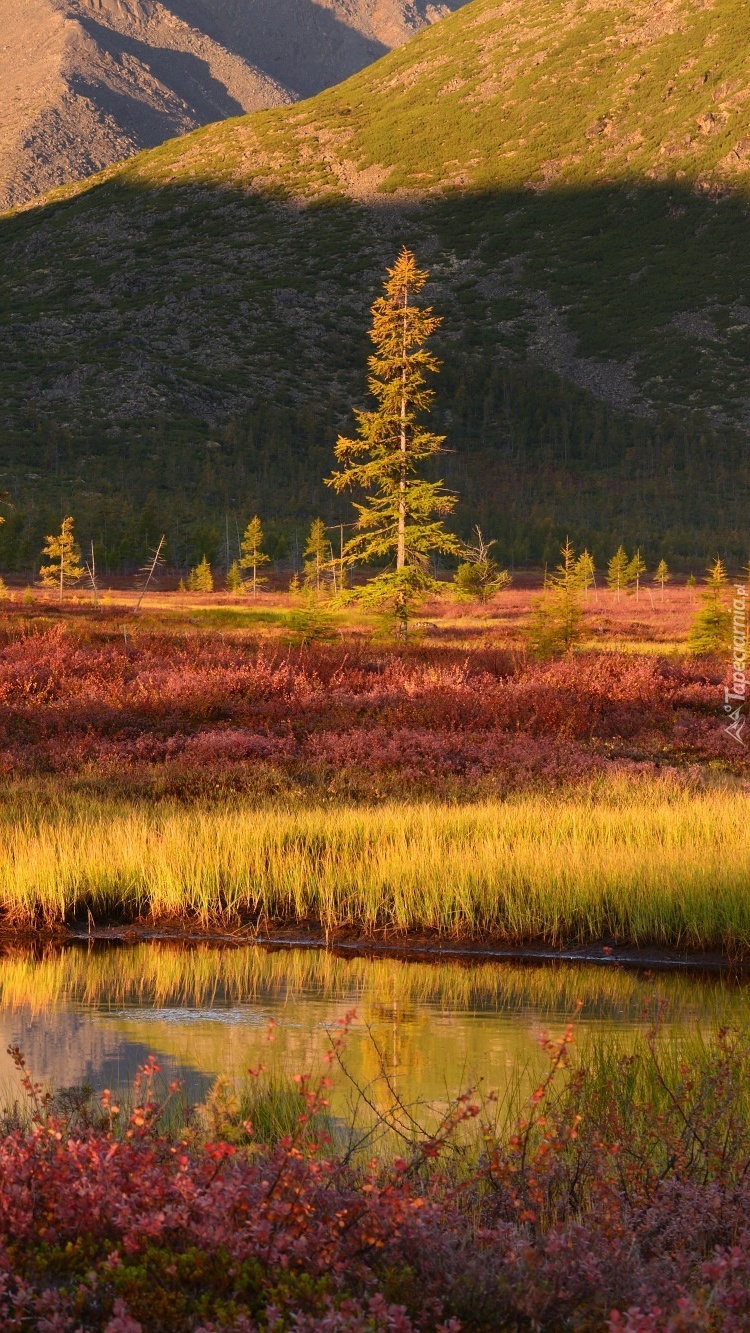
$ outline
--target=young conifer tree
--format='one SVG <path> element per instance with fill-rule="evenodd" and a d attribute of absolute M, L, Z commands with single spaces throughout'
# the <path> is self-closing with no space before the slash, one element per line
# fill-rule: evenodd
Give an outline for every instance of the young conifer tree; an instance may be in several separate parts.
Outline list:
<path fill-rule="evenodd" d="M 384 294 L 373 303 L 370 336 L 376 350 L 369 360 L 369 390 L 377 401 L 375 410 L 357 411 L 357 439 L 339 437 L 335 451 L 342 468 L 326 480 L 338 492 L 357 487 L 365 493 L 365 501 L 355 505 L 358 514 L 355 533 L 344 548 L 347 563 L 391 561 L 391 567 L 373 581 L 369 592 L 393 602 L 397 618 L 406 626 L 409 600 L 420 590 L 432 586 L 427 562 L 432 552 L 453 553 L 460 549 L 457 539 L 446 531 L 441 518 L 452 511 L 457 499 L 446 491 L 442 481 L 428 481 L 423 474 L 424 463 L 442 451 L 444 438 L 427 430 L 421 421 L 434 396 L 426 384 L 425 374 L 437 371 L 440 363 L 424 345 L 442 321 L 415 302 L 429 275 L 418 268 L 414 255 L 404 246 L 384 284 Z"/>
<path fill-rule="evenodd" d="M 646 571 L 647 567 L 645 562 L 642 557 L 639 548 L 628 563 L 625 574 L 627 585 L 635 583 L 636 600 L 639 601 L 641 577 Z"/>
<path fill-rule="evenodd" d="M 269 563 L 270 557 L 262 550 L 263 538 L 262 524 L 258 516 L 254 516 L 249 522 L 245 530 L 241 544 L 242 557 L 240 563 L 242 568 L 252 569 L 252 596 L 256 597 L 259 584 L 258 568 Z"/>
<path fill-rule="evenodd" d="M 75 585 L 85 575 L 85 569 L 81 562 L 80 551 L 74 535 L 74 519 L 69 516 L 64 518 L 59 534 L 47 536 L 43 554 L 49 558 L 50 563 L 40 568 L 40 578 L 43 586 L 59 588 L 59 602 L 63 601 L 65 588 Z"/>
<path fill-rule="evenodd" d="M 330 545 L 324 520 L 317 518 L 311 525 L 304 549 L 304 581 L 306 586 L 314 588 L 319 593 L 324 583 L 326 573 L 329 568 Z"/>
<path fill-rule="evenodd" d="M 653 576 L 653 581 L 660 584 L 662 601 L 663 600 L 665 584 L 672 578 L 666 562 L 662 557 L 659 562 Z"/>
<path fill-rule="evenodd" d="M 732 630 L 732 612 L 725 604 L 725 590 L 729 579 L 722 559 L 718 556 L 708 568 L 705 589 L 701 594 L 702 605 L 696 615 L 689 634 L 688 645 L 691 651 L 697 655 L 712 654 L 729 654 Z"/>
<path fill-rule="evenodd" d="M 608 564 L 607 581 L 608 588 L 616 593 L 618 600 L 623 589 L 627 587 L 628 579 L 628 569 L 629 561 L 624 548 L 621 544 L 617 551 Z"/>
<path fill-rule="evenodd" d="M 585 596 L 587 596 L 589 587 L 596 584 L 595 580 L 596 570 L 594 559 L 588 549 L 584 549 L 580 556 L 577 557 L 575 564 L 575 572 Z"/>
<path fill-rule="evenodd" d="M 490 554 L 492 547 L 497 544 L 496 539 L 486 542 L 479 526 L 475 524 L 476 543 L 461 544 L 461 554 L 464 558 L 458 566 L 455 577 L 455 585 L 460 596 L 474 598 L 482 603 L 488 602 L 496 593 L 509 586 L 512 581 L 511 576 L 507 570 L 502 570 Z"/>
<path fill-rule="evenodd" d="M 567 538 L 560 552 L 561 560 L 553 573 L 546 576 L 544 593 L 534 600 L 528 634 L 529 646 L 538 657 L 547 658 L 571 652 L 581 637 L 582 604 L 581 599 L 582 582 L 579 566 L 572 543 Z"/>
<path fill-rule="evenodd" d="M 198 565 L 189 572 L 186 586 L 188 591 L 199 593 L 209 593 L 214 591 L 214 584 L 211 566 L 205 554 Z"/>
<path fill-rule="evenodd" d="M 225 584 L 227 591 L 233 594 L 241 593 L 244 587 L 240 563 L 236 560 L 230 564 L 226 574 Z"/>

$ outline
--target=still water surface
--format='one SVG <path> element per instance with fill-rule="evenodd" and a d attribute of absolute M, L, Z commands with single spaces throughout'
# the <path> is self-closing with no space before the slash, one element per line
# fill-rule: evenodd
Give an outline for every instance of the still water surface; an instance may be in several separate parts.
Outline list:
<path fill-rule="evenodd" d="M 437 1104 L 480 1079 L 485 1089 L 505 1090 L 518 1074 L 538 1062 L 540 1033 L 561 1034 L 580 1000 L 579 1044 L 616 1031 L 625 1042 L 649 1024 L 648 1005 L 662 1005 L 666 1040 L 677 1042 L 721 1024 L 742 1025 L 750 1021 L 750 986 L 720 978 L 662 974 L 651 979 L 615 968 L 580 965 L 455 964 L 340 957 L 322 951 L 295 949 L 180 947 L 160 942 L 131 946 L 71 947 L 40 957 L 17 950 L 0 957 L 0 1092 L 5 1102 L 18 1084 L 6 1047 L 19 1044 L 35 1077 L 57 1088 L 86 1084 L 118 1090 L 130 1084 L 138 1066 L 151 1054 L 157 1056 L 166 1078 L 179 1077 L 191 1102 L 203 1099 L 218 1074 L 239 1078 L 262 1061 L 273 1074 L 322 1071 L 331 1031 L 347 1011 L 355 1010 L 345 1060 L 357 1085 L 370 1088 L 375 1102 L 386 1095 L 380 1069 L 405 1101 Z M 345 1116 L 354 1098 L 353 1085 L 339 1073 L 332 1094 L 332 1111 Z M 268 1042 L 269 1020 L 273 1020 L 275 1041 Z"/>

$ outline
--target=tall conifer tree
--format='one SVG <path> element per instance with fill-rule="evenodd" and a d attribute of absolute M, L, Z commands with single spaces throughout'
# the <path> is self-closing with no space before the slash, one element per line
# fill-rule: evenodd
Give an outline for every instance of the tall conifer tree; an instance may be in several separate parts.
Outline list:
<path fill-rule="evenodd" d="M 373 591 L 395 596 L 396 614 L 405 622 L 409 596 L 418 586 L 429 586 L 428 557 L 433 552 L 453 553 L 460 549 L 457 539 L 445 530 L 441 517 L 451 512 L 457 500 L 445 490 L 442 481 L 428 481 L 422 473 L 423 465 L 442 450 L 444 438 L 427 430 L 421 422 L 435 395 L 426 385 L 425 374 L 437 371 L 440 363 L 424 345 L 442 321 L 415 302 L 429 275 L 418 268 L 413 254 L 404 246 L 384 284 L 384 294 L 373 303 L 370 337 L 377 351 L 369 358 L 369 389 L 379 405 L 373 410 L 357 410 L 357 438 L 338 437 L 335 453 L 343 468 L 327 480 L 338 492 L 358 487 L 366 494 L 364 502 L 355 504 L 358 516 L 355 533 L 344 549 L 347 561 L 377 562 L 390 557 L 392 567 L 374 580 Z"/>

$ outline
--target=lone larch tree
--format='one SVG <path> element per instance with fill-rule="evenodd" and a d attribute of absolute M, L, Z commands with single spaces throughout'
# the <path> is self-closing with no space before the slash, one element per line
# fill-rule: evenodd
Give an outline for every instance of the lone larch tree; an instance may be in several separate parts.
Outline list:
<path fill-rule="evenodd" d="M 433 552 L 454 553 L 460 549 L 457 539 L 445 529 L 441 518 L 452 511 L 457 501 L 440 480 L 432 481 L 423 476 L 424 464 L 443 450 L 444 437 L 430 432 L 422 422 L 434 396 L 424 377 L 439 370 L 439 360 L 424 346 L 441 322 L 429 308 L 421 307 L 415 300 L 430 275 L 417 267 L 415 256 L 405 246 L 388 272 L 383 294 L 373 303 L 370 336 L 376 350 L 369 360 L 369 390 L 378 403 L 374 410 L 357 410 L 357 438 L 339 437 L 334 453 L 343 467 L 326 480 L 337 492 L 357 488 L 365 493 L 364 501 L 355 505 L 358 514 L 354 534 L 343 549 L 346 562 L 374 563 L 390 558 L 390 566 L 371 583 L 371 592 L 393 599 L 397 618 L 406 624 L 409 599 L 415 592 L 430 585 L 428 558 Z"/>

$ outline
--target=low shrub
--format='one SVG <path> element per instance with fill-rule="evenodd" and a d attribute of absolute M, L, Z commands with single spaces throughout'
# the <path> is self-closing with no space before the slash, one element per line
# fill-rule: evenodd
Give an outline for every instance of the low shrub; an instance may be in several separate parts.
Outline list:
<path fill-rule="evenodd" d="M 0 1141 L 0 1314 L 3 1329 L 105 1333 L 250 1333 L 255 1330 L 324 1333 L 493 1333 L 499 1330 L 607 1330 L 611 1333 L 678 1333 L 746 1328 L 750 1317 L 750 1127 L 747 1114 L 748 1045 L 742 1036 L 719 1032 L 694 1059 L 668 1065 L 653 1031 L 634 1055 L 571 1059 L 572 1029 L 559 1041 L 543 1040 L 549 1068 L 520 1117 L 504 1132 L 492 1098 L 461 1097 L 449 1107 L 439 1128 L 386 1165 L 357 1163 L 335 1149 L 318 1127 L 329 1080 L 298 1079 L 300 1112 L 295 1126 L 271 1148 L 164 1131 L 153 1092 L 156 1063 L 143 1067 L 133 1108 L 123 1126 L 107 1092 L 101 1098 L 99 1123 L 61 1118 L 17 1057 L 32 1108 L 32 1126 L 8 1128 Z M 473 1153 L 450 1151 L 477 1126 Z"/>
<path fill-rule="evenodd" d="M 447 776 L 469 785 L 489 781 L 498 791 L 587 780 L 613 764 L 717 762 L 747 771 L 746 750 L 725 732 L 719 717 L 725 673 L 720 664 L 614 653 L 582 653 L 564 661 L 541 664 L 482 649 L 459 653 L 439 648 L 372 655 L 362 648 L 334 647 L 319 642 L 318 626 L 300 624 L 298 638 L 309 647 L 273 653 L 209 634 L 186 639 L 140 632 L 136 642 L 105 635 L 86 640 L 58 628 L 9 637 L 0 658 L 0 703 L 3 709 L 0 772 L 77 774 L 105 769 L 124 778 L 152 767 L 206 775 L 238 763 L 252 772 L 261 760 L 285 775 L 305 771 L 322 786 L 345 775 L 366 786 L 387 773 L 408 786 Z"/>

